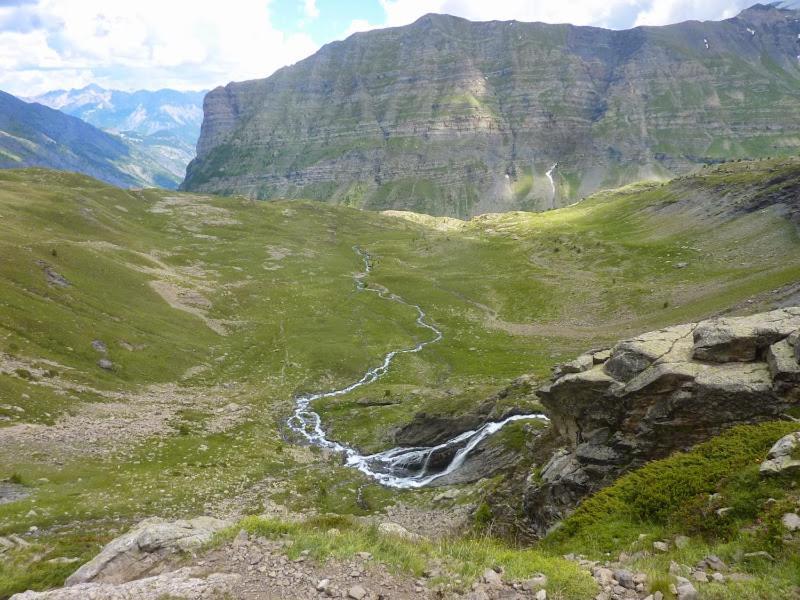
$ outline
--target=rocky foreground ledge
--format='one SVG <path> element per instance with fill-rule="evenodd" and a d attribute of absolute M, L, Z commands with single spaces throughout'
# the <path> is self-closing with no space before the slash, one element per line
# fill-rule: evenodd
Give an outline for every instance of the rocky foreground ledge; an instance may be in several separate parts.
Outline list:
<path fill-rule="evenodd" d="M 733 425 L 782 418 L 791 408 L 800 406 L 800 306 L 739 318 L 723 318 L 669 327 L 620 342 L 611 349 L 592 350 L 555 369 L 553 382 L 537 392 L 547 410 L 563 447 L 527 483 L 524 500 L 526 513 L 535 530 L 541 535 L 572 511 L 583 497 L 613 482 L 622 473 L 706 440 Z"/>

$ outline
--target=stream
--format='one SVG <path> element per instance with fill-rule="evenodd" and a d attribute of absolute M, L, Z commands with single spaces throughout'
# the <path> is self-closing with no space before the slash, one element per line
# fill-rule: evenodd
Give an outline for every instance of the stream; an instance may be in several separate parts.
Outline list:
<path fill-rule="evenodd" d="M 365 281 L 372 268 L 369 253 L 355 246 L 354 250 L 363 261 L 364 271 L 354 276 L 357 291 L 371 292 L 386 300 L 412 307 L 417 312 L 416 325 L 432 333 L 432 337 L 409 348 L 392 350 L 385 355 L 380 365 L 370 369 L 357 381 L 342 388 L 301 395 L 295 398 L 295 409 L 287 423 L 290 429 L 305 438 L 310 444 L 344 455 L 346 465 L 357 469 L 385 486 L 405 489 L 422 487 L 459 469 L 463 464 L 472 450 L 485 439 L 512 421 L 547 418 L 541 414 L 515 415 L 496 422 L 487 422 L 476 430 L 466 431 L 441 444 L 429 447 L 399 447 L 369 455 L 362 455 L 356 449 L 328 438 L 322 426 L 320 415 L 310 406 L 316 400 L 344 395 L 376 381 L 388 372 L 393 361 L 398 355 L 418 353 L 426 347 L 443 339 L 443 334 L 437 327 L 426 321 L 426 314 L 419 305 L 409 303 L 399 296 L 383 289 L 368 286 Z M 442 460 L 447 461 L 441 469 Z"/>
<path fill-rule="evenodd" d="M 552 167 L 546 172 L 546 176 L 550 182 L 551 188 L 551 208 L 555 207 L 554 205 L 556 193 L 556 188 L 553 177 L 553 173 L 558 165 L 558 161 L 552 165 Z"/>

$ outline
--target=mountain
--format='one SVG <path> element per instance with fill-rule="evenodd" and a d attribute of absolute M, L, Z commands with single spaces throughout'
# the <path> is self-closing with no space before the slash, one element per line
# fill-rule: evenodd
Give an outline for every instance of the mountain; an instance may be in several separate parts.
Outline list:
<path fill-rule="evenodd" d="M 154 91 L 143 90 L 132 92 L 109 90 L 93 84 L 80 89 L 52 91 L 29 99 L 77 117 L 101 129 L 120 135 L 165 167 L 174 176 L 175 182 L 168 187 L 174 187 L 183 179 L 187 165 L 194 156 L 203 116 L 202 103 L 205 92 L 201 91 L 184 92 L 166 89 Z"/>
<path fill-rule="evenodd" d="M 703 164 L 741 158 L 793 155 L 800 147 L 800 11 L 760 4 L 722 22 L 692 22 L 619 31 L 568 25 L 493 21 L 477 23 L 446 15 L 428 15 L 407 26 L 355 34 L 344 41 L 328 44 L 314 55 L 263 80 L 234 83 L 212 90 L 206 97 L 197 157 L 189 166 L 182 189 L 262 197 L 309 198 L 373 209 L 393 208 L 460 217 L 522 208 L 540 210 L 569 204 L 597 190 L 638 180 L 665 178 L 690 171 Z"/>
<path fill-rule="evenodd" d="M 174 176 L 156 161 L 122 138 L 100 130 L 77 118 L 36 103 L 27 103 L 9 94 L 0 91 L 0 168 L 15 168 L 31 166 L 38 166 L 83 173 L 122 187 L 174 187 Z"/>

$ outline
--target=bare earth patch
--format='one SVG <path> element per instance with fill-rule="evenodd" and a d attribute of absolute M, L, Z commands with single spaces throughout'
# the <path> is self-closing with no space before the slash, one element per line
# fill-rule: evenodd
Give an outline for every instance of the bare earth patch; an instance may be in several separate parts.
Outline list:
<path fill-rule="evenodd" d="M 93 391 L 109 401 L 105 402 L 77 404 L 73 414 L 64 415 L 53 425 L 23 423 L 0 429 L 0 453 L 10 456 L 20 452 L 47 463 L 62 464 L 66 459 L 81 456 L 103 457 L 132 447 L 153 436 L 167 436 L 175 433 L 174 425 L 181 410 L 207 411 L 211 416 L 205 425 L 209 432 L 227 431 L 249 418 L 250 408 L 230 402 L 230 390 L 221 387 L 207 388 L 183 388 L 173 384 L 152 385 L 137 393 Z"/>

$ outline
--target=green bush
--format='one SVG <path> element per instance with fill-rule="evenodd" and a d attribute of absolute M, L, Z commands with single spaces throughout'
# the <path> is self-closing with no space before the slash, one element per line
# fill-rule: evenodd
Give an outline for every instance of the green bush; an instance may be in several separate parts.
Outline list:
<path fill-rule="evenodd" d="M 639 522 L 660 526 L 674 526 L 688 534 L 699 534 L 711 537 L 726 537 L 735 531 L 735 522 L 754 518 L 768 496 L 780 492 L 775 483 L 761 480 L 758 475 L 758 466 L 776 440 L 799 427 L 794 422 L 769 422 L 758 425 L 748 425 L 735 427 L 687 452 L 679 452 L 667 458 L 652 462 L 622 477 L 612 485 L 584 501 L 580 506 L 551 537 L 555 543 L 574 537 L 597 540 L 610 535 L 609 524 L 614 523 L 617 535 L 622 527 L 634 532 Z M 709 503 L 709 496 L 725 487 L 725 504 L 733 509 L 726 517 L 730 522 L 719 519 Z"/>

